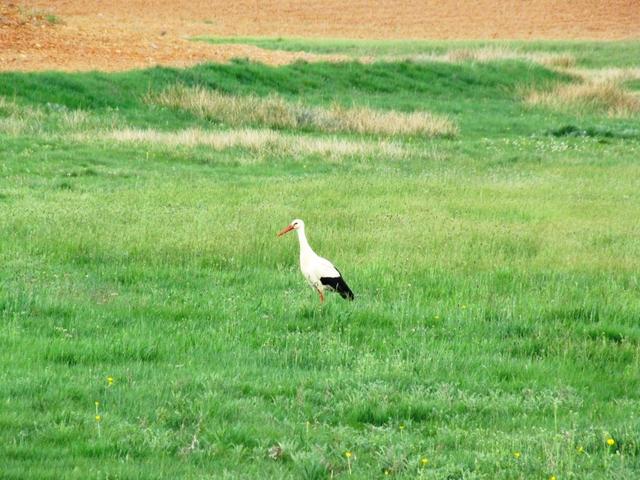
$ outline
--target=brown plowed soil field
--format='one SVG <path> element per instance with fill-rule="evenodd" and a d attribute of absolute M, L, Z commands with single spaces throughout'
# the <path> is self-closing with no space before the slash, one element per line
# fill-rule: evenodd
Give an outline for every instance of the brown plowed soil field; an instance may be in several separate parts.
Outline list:
<path fill-rule="evenodd" d="M 309 60 L 325 58 L 303 53 L 272 52 L 245 45 L 210 45 L 187 40 L 194 35 L 225 36 L 275 36 L 394 39 L 640 39 L 640 0 L 432 0 L 412 1 L 276 0 L 194 0 L 181 2 L 166 0 L 62 0 L 54 2 L 38 0 L 15 2 L 0 0 L 0 70 L 121 70 L 159 65 L 186 66 L 205 61 L 226 61 L 235 57 L 244 57 L 272 64 L 280 64 L 303 58 Z"/>

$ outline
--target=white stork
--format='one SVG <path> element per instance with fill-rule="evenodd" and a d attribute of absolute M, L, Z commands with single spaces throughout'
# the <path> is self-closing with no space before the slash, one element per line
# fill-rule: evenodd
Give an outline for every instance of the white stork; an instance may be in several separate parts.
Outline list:
<path fill-rule="evenodd" d="M 330 261 L 318 255 L 313 251 L 308 242 L 305 233 L 305 225 L 303 221 L 299 219 L 295 219 L 286 227 L 276 235 L 281 236 L 292 230 L 296 230 L 298 234 L 298 238 L 300 246 L 300 267 L 303 274 L 308 282 L 319 294 L 321 304 L 324 300 L 324 290 L 334 291 L 340 294 L 343 299 L 354 300 L 354 295 L 346 283 L 341 274 Z"/>

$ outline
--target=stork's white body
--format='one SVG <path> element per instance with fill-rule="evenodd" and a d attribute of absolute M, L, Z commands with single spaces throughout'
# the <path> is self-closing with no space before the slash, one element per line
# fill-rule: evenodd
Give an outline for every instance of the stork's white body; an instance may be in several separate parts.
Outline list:
<path fill-rule="evenodd" d="M 324 286 L 321 281 L 321 278 L 337 278 L 341 276 L 339 272 L 330 261 L 316 254 L 312 249 L 308 243 L 303 225 L 301 228 L 297 229 L 298 238 L 300 246 L 300 268 L 303 275 L 309 284 L 320 292 L 324 292 Z"/>
<path fill-rule="evenodd" d="M 307 281 L 318 293 L 320 297 L 320 302 L 324 301 L 324 293 L 325 289 L 338 292 L 343 298 L 350 300 L 354 300 L 354 295 L 342 277 L 340 273 L 329 260 L 319 256 L 311 248 L 307 240 L 303 220 L 296 219 L 287 227 L 277 234 L 279 236 L 283 235 L 289 231 L 293 230 L 297 231 L 300 248 L 300 268 L 304 277 Z"/>

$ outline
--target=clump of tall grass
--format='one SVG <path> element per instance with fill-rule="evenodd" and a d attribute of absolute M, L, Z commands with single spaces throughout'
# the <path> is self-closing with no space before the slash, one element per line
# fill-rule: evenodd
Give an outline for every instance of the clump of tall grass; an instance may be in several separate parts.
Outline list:
<path fill-rule="evenodd" d="M 530 92 L 525 99 L 526 104 L 534 106 L 543 106 L 555 109 L 575 111 L 582 113 L 604 114 L 613 117 L 627 117 L 636 115 L 640 113 L 640 96 L 623 88 L 619 82 L 607 78 L 602 81 L 590 81 L 558 85 L 550 90 Z"/>
<path fill-rule="evenodd" d="M 174 85 L 157 94 L 149 94 L 144 98 L 147 103 L 186 110 L 200 117 L 232 126 L 262 126 L 270 128 L 312 130 L 331 133 L 341 132 L 392 135 L 412 135 L 432 137 L 439 136 L 454 136 L 457 132 L 457 126 L 446 117 L 434 115 L 428 112 L 415 112 L 381 111 L 363 107 L 348 108 L 336 105 L 327 108 L 308 106 L 298 102 L 289 102 L 282 97 L 274 94 L 264 97 L 253 95 L 242 96 L 230 95 L 200 87 L 189 87 L 181 85 Z"/>

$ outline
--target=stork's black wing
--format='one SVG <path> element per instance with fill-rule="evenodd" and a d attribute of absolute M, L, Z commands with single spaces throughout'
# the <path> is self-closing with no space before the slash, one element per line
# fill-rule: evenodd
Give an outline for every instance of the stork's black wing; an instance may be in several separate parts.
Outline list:
<path fill-rule="evenodd" d="M 339 293 L 342 298 L 350 300 L 354 300 L 354 295 L 342 276 L 337 277 L 321 277 L 320 280 L 323 285 Z"/>

